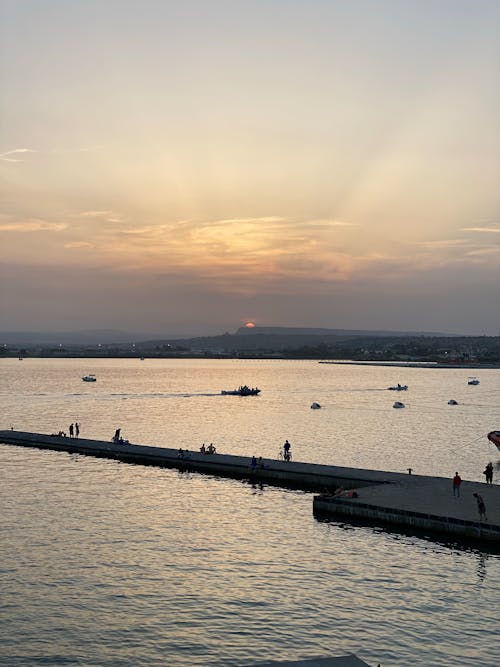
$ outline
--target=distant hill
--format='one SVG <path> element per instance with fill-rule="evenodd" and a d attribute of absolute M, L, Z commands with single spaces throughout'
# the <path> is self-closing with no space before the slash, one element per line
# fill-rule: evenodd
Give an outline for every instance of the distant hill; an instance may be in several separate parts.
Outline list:
<path fill-rule="evenodd" d="M 450 336 L 455 334 L 448 334 L 432 332 L 414 332 L 402 331 L 380 330 L 356 330 L 346 329 L 312 328 L 278 327 L 256 326 L 251 328 L 245 327 L 241 327 L 236 331 L 236 335 L 261 335 L 300 336 L 309 335 L 318 336 L 368 336 L 395 337 L 408 336 L 412 337 L 419 336 L 430 336 L 435 337 Z"/>

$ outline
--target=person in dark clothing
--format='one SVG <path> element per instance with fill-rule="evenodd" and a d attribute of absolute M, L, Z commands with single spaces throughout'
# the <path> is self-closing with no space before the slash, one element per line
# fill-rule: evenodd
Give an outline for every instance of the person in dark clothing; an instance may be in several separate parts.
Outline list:
<path fill-rule="evenodd" d="M 291 446 L 288 440 L 286 440 L 283 446 L 283 457 L 285 461 L 290 461 L 291 457 Z"/>
<path fill-rule="evenodd" d="M 121 429 L 119 428 L 117 429 L 116 430 L 113 438 L 113 442 L 117 444 L 119 443 L 120 439 L 120 435 Z"/>
<path fill-rule="evenodd" d="M 459 497 L 460 497 L 460 486 L 462 482 L 461 478 L 458 473 L 459 472 L 456 472 L 454 477 L 453 478 L 453 495 Z"/>
<path fill-rule="evenodd" d="M 486 466 L 484 471 L 482 472 L 485 476 L 486 482 L 488 484 L 492 484 L 493 480 L 493 466 L 492 462 L 489 462 Z"/>
<path fill-rule="evenodd" d="M 486 509 L 484 501 L 482 497 L 479 493 L 473 493 L 473 495 L 476 499 L 477 503 L 477 507 L 479 514 L 479 521 L 483 520 L 487 521 L 486 513 Z"/>
<path fill-rule="evenodd" d="M 71 439 L 74 435 L 74 426 L 72 422 L 69 427 L 69 435 Z"/>

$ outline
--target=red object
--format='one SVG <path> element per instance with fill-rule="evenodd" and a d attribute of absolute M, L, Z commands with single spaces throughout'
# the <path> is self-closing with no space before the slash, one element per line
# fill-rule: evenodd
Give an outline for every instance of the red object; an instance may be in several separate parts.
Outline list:
<path fill-rule="evenodd" d="M 488 439 L 497 447 L 497 448 L 500 452 L 500 431 L 493 431 L 487 434 Z"/>

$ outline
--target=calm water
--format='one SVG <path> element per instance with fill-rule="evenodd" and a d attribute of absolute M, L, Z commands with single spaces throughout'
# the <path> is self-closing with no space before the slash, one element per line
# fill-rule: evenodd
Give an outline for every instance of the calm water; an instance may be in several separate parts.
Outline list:
<path fill-rule="evenodd" d="M 43 665 L 141 666 L 194 665 L 246 666 L 263 659 L 292 659 L 353 652 L 372 665 L 493 667 L 500 664 L 498 593 L 500 581 L 500 558 L 496 554 L 335 522 L 318 522 L 312 515 L 312 495 L 216 478 L 65 454 L 0 446 L 0 529 L 0 580 L 1 586 L 0 665 L 7 667 Z M 131 442 L 191 448 L 213 441 L 222 452 L 275 457 L 285 437 L 291 441 L 295 460 L 406 471 L 450 476 L 457 469 L 465 479 L 481 479 L 485 462 L 492 459 L 500 480 L 499 455 L 483 434 L 500 426 L 500 371 L 481 370 L 479 387 L 467 386 L 467 371 L 323 365 L 306 361 L 14 360 L 0 360 L 1 427 L 52 432 L 79 420 L 82 436 L 109 439 L 118 426 Z M 219 396 L 221 391 L 244 383 L 263 389 L 260 397 Z M 409 391 L 396 396 L 384 388 L 398 382 L 410 385 Z M 90 371 L 97 374 L 98 382 L 88 386 L 79 378 Z M 404 411 L 391 408 L 396 398 L 407 403 Z M 315 400 L 325 407 L 314 412 L 309 406 Z M 450 397 L 460 405 L 447 406 Z"/>

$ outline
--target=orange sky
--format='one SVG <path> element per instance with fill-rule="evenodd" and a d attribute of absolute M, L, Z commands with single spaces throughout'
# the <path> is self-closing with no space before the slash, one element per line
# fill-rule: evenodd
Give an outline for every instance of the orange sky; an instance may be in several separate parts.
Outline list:
<path fill-rule="evenodd" d="M 4 330 L 113 326 L 151 331 L 202 332 L 235 328 L 250 317 L 262 324 L 450 331 L 494 334 L 498 332 L 499 238 L 500 129 L 498 125 L 500 57 L 500 4 L 486 0 L 445 0 L 439 3 L 377 2 L 377 12 L 369 1 L 251 2 L 68 2 L 28 0 L 20 3 L 3 2 L 3 114 L 0 160 L 4 206 L 0 221 L 3 252 L 1 297 Z"/>

